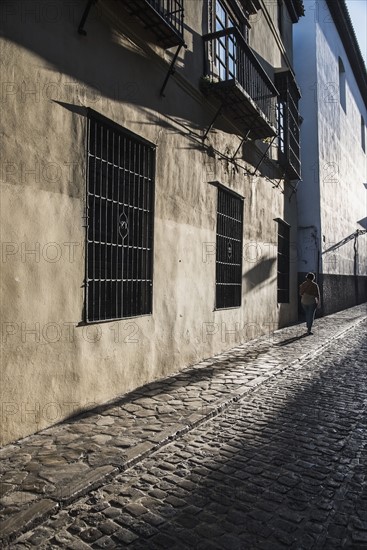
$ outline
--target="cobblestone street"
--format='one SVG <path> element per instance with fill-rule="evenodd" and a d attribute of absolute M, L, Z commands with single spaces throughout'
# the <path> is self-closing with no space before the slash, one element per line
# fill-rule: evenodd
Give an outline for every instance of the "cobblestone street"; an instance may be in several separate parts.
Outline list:
<path fill-rule="evenodd" d="M 367 400 L 367 351 L 365 305 L 315 321 L 315 338 L 303 338 L 304 329 L 298 326 L 279 331 L 273 336 L 240 346 L 184 372 L 134 394 L 129 400 L 44 432 L 1 450 L 2 472 L 8 468 L 8 478 L 3 478 L 2 527 L 10 538 L 20 528 L 28 530 L 3 548 L 60 548 L 209 549 L 308 549 L 367 548 L 367 420 L 365 412 Z M 94 426 L 102 431 L 91 433 L 99 448 L 86 444 L 83 459 L 76 460 L 81 435 Z M 30 506 L 38 506 L 38 516 L 28 517 Z M 125 460 L 124 472 L 119 466 L 118 459 Z M 150 415 L 153 398 L 155 403 L 155 415 Z M 27 503 L 19 503 L 25 495 L 30 495 Z M 35 477 L 35 469 L 36 459 L 41 462 Z M 111 417 L 119 423 L 113 431 Z M 66 443 L 70 469 L 67 474 Z M 36 493 L 37 482 L 43 491 Z"/>

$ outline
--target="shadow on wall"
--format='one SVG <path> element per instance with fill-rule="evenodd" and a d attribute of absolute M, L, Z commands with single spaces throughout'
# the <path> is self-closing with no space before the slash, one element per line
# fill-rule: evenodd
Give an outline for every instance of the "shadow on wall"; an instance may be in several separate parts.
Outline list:
<path fill-rule="evenodd" d="M 80 0 L 71 5 L 53 1 L 54 20 L 47 20 L 47 0 L 25 3 L 20 0 L 0 2 L 0 35 L 45 60 L 47 64 L 44 69 L 37 67 L 31 78 L 12 82 L 3 91 L 6 100 L 11 100 L 22 94 L 25 101 L 35 97 L 29 91 L 36 90 L 42 100 L 70 104 L 85 104 L 97 111 L 103 112 L 106 99 L 121 103 L 136 105 L 152 111 L 162 112 L 181 121 L 189 123 L 191 128 L 203 131 L 208 127 L 212 118 L 213 105 L 207 112 L 203 111 L 203 104 L 197 101 L 193 105 L 193 101 L 184 89 L 185 102 L 172 92 L 174 77 L 169 80 L 164 97 L 159 94 L 170 66 L 170 59 L 164 59 L 151 49 L 147 43 L 144 49 L 135 45 L 128 37 L 129 29 L 143 38 L 147 36 L 147 32 L 139 22 L 115 2 L 110 5 L 128 28 L 122 32 L 118 28 L 104 12 L 103 2 L 92 7 L 85 26 L 86 36 L 78 34 L 78 26 L 85 8 L 85 0 Z M 191 81 L 196 86 L 200 98 L 199 80 L 203 73 L 203 37 L 185 25 L 185 38 L 192 43 L 197 54 L 183 50 L 177 64 L 183 63 L 187 78 L 192 74 L 197 75 L 197 82 Z M 221 130 L 233 133 L 233 129 L 221 121 Z M 203 3 L 203 27 L 205 24 L 205 3 Z M 156 119 L 155 124 L 161 124 L 161 119 Z M 174 55 L 176 47 L 169 51 Z M 63 75 L 69 78 L 62 80 Z"/>
<path fill-rule="evenodd" d="M 185 40 L 191 44 L 193 51 L 182 49 L 177 64 L 177 76 L 181 71 L 197 90 L 196 101 L 175 83 L 175 77 L 171 77 L 165 90 L 165 98 L 159 95 L 176 48 L 170 50 L 171 58 L 165 60 L 151 49 L 146 41 L 141 48 L 128 38 L 129 31 L 145 39 L 148 32 L 134 17 L 128 15 L 118 2 L 106 3 L 116 15 L 114 20 L 105 11 L 104 2 L 93 5 L 85 25 L 86 36 L 78 35 L 78 27 L 85 8 L 85 0 L 78 0 L 71 4 L 56 1 L 52 3 L 52 19 L 48 9 L 48 0 L 32 1 L 10 0 L 0 2 L 0 35 L 43 59 L 46 63 L 45 68 L 37 66 L 30 77 L 17 80 L 5 71 L 4 78 L 10 80 L 2 91 L 5 101 L 13 101 L 19 97 L 26 102 L 35 99 L 35 89 L 40 99 L 32 108 L 42 111 L 41 103 L 52 101 L 65 106 L 87 105 L 96 111 L 106 114 L 106 99 L 121 105 L 134 105 L 143 109 L 146 122 L 192 138 L 192 149 L 203 148 L 202 135 L 209 127 L 218 106 L 215 102 L 210 101 L 199 91 L 199 81 L 204 72 L 204 49 L 202 35 L 207 32 L 207 17 L 206 2 L 202 3 L 202 25 L 201 34 L 185 25 Z M 256 166 L 261 159 L 261 155 L 253 143 L 248 142 L 244 147 L 244 159 Z M 227 120 L 220 116 L 216 121 L 212 131 L 216 129 L 229 134 L 239 134 Z M 277 177 L 277 168 L 263 163 L 260 171 L 269 177 Z M 119 110 L 117 123 L 130 125 L 137 122 L 124 120 L 124 110 Z M 122 20 L 123 32 L 113 21 Z M 154 113 L 164 113 L 164 122 L 161 116 Z"/>
<path fill-rule="evenodd" d="M 270 258 L 263 260 L 245 273 L 243 278 L 246 282 L 249 291 L 260 285 L 269 279 L 272 275 L 273 269 L 276 259 L 274 258 Z"/>

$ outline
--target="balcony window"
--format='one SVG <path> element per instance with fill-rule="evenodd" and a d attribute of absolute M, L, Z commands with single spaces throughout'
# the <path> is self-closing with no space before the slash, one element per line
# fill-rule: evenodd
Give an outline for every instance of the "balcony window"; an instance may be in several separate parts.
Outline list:
<path fill-rule="evenodd" d="M 229 116 L 244 134 L 249 133 L 249 138 L 260 139 L 276 135 L 275 107 L 273 98 L 277 96 L 277 91 L 273 83 L 247 42 L 243 34 L 239 20 L 234 18 L 224 4 L 218 0 L 216 0 L 213 31 L 203 37 L 206 51 L 206 63 L 203 82 L 203 91 L 219 100 Z M 242 27 L 247 28 L 244 19 Z"/>
<path fill-rule="evenodd" d="M 92 113 L 89 118 L 88 145 L 87 212 L 86 311 L 86 322 L 94 322 L 104 320 L 111 320 L 152 313 L 153 215 L 154 177 L 155 149 L 151 144 L 96 114 Z"/>
<path fill-rule="evenodd" d="M 168 48 L 184 44 L 183 33 L 184 5 L 184 0 L 120 0 L 131 14 L 137 17 L 144 25 L 145 29 L 150 30 L 156 41 L 160 45 L 164 48 Z"/>
<path fill-rule="evenodd" d="M 227 35 L 225 34 L 219 37 L 215 44 L 215 51 L 214 53 L 220 80 L 227 80 L 232 78 L 236 78 L 236 54 L 237 56 L 236 40 L 235 36 Z M 231 19 L 226 11 L 218 0 L 216 1 L 215 20 L 215 31 L 220 33 L 226 29 L 234 27 L 234 23 Z"/>
<path fill-rule="evenodd" d="M 216 259 L 216 309 L 222 308 L 237 307 L 241 306 L 242 274 L 242 245 L 243 223 L 243 199 L 226 190 L 218 186 L 217 222 Z"/>
<path fill-rule="evenodd" d="M 277 107 L 278 150 L 278 156 L 279 164 L 284 168 L 286 176 L 292 179 L 300 179 L 301 170 L 300 155 L 300 117 L 298 109 L 298 103 L 300 96 L 298 88 L 290 71 L 284 71 L 276 74 L 275 82 L 279 92 Z"/>

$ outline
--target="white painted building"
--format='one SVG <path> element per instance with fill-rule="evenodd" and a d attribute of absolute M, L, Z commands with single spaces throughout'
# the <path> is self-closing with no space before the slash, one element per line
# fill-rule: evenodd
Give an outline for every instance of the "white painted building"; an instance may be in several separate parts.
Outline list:
<path fill-rule="evenodd" d="M 344 0 L 305 0 L 305 15 L 294 29 L 294 60 L 298 83 L 301 89 L 300 113 L 304 120 L 301 126 L 302 160 L 302 181 L 299 186 L 297 195 L 299 223 L 298 236 L 298 269 L 300 281 L 309 270 L 315 272 L 322 291 L 323 313 L 328 314 L 367 300 L 367 195 L 366 133 L 367 79 L 365 67 Z"/>

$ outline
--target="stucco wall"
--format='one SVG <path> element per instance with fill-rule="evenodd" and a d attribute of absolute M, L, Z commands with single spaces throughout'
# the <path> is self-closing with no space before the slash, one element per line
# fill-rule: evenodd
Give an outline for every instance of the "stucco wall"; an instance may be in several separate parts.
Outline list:
<path fill-rule="evenodd" d="M 275 188 L 261 173 L 254 178 L 230 164 L 222 154 L 236 151 L 240 140 L 229 120 L 222 118 L 203 146 L 200 136 L 216 112 L 199 90 L 198 82 L 202 72 L 202 50 L 200 44 L 205 2 L 188 2 L 185 23 L 188 48 L 180 54 L 176 76 L 169 81 L 164 99 L 158 95 L 172 55 L 147 41 L 141 26 L 126 15 L 119 21 L 116 2 L 105 2 L 88 18 L 85 38 L 75 32 L 86 3 L 81 0 L 68 7 L 62 2 L 52 2 L 55 11 L 48 11 L 47 2 L 27 2 L 8 2 L 2 42 L 2 154 L 1 175 L 2 263 L 2 444 L 30 434 L 96 404 L 110 400 L 144 383 L 165 375 L 296 319 L 296 265 L 291 265 L 291 304 L 277 305 L 276 259 L 277 251 L 277 216 L 290 222 L 294 240 L 296 223 L 295 201 L 289 202 L 289 189 Z M 153 315 L 86 326 L 83 320 L 85 274 L 86 106 L 157 145 L 155 191 Z M 244 243 L 242 308 L 214 311 L 217 188 L 208 182 L 217 180 L 244 197 Z M 210 144 L 216 153 L 208 155 Z"/>
<path fill-rule="evenodd" d="M 319 140 L 320 147 L 319 152 L 320 175 L 322 180 L 320 200 L 321 198 L 323 253 L 323 273 L 346 275 L 354 275 L 354 246 L 349 242 L 332 251 L 333 259 L 326 251 L 362 227 L 358 222 L 366 217 L 367 203 L 366 189 L 363 185 L 366 181 L 366 154 L 361 145 L 361 115 L 366 119 L 366 107 L 360 93 L 347 56 L 334 24 L 327 18 L 321 19 L 317 29 L 317 52 L 318 82 L 320 87 L 324 92 L 318 106 Z M 346 113 L 342 108 L 339 98 L 339 80 L 338 57 L 342 58 L 346 76 Z M 366 247 L 367 236 L 362 236 L 358 239 L 361 246 L 358 271 L 360 275 L 367 275 L 367 251 Z"/>
<path fill-rule="evenodd" d="M 361 114 L 366 121 L 366 107 L 357 84 L 345 50 L 325 2 L 320 0 L 315 11 L 313 3 L 306 1 L 306 16 L 295 29 L 295 65 L 300 77 L 300 84 L 303 97 L 300 106 L 301 114 L 304 118 L 301 135 L 302 142 L 303 179 L 298 196 L 299 220 L 302 227 L 299 231 L 299 272 L 319 271 L 324 297 L 324 313 L 330 313 L 362 301 L 366 297 L 367 253 L 367 234 L 353 236 L 356 231 L 366 228 L 367 194 L 364 185 L 367 173 L 366 154 L 361 145 Z M 346 113 L 342 107 L 339 96 L 339 57 L 343 60 L 346 77 Z M 305 72 L 300 71 L 305 66 Z"/>
<path fill-rule="evenodd" d="M 280 31 L 278 23 L 278 5 L 277 0 L 271 1 L 261 1 L 262 9 L 255 14 L 250 16 L 250 20 L 251 28 L 249 34 L 249 42 L 256 52 L 261 58 L 263 62 L 268 63 L 268 67 L 270 71 L 274 68 L 286 67 L 288 62 L 292 66 L 293 61 L 292 40 L 292 36 L 293 26 L 286 6 L 283 1 L 282 18 L 282 32 Z"/>

